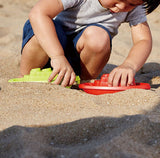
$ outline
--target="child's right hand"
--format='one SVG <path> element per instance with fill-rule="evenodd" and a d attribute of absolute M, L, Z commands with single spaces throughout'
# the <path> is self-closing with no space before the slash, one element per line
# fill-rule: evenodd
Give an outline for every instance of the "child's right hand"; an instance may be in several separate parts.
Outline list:
<path fill-rule="evenodd" d="M 65 87 L 66 86 L 72 85 L 75 81 L 76 76 L 73 69 L 72 68 L 68 61 L 64 55 L 59 55 L 61 56 L 57 56 L 51 59 L 51 66 L 53 67 L 53 71 L 52 73 L 48 79 L 49 82 L 51 82 L 58 73 L 58 76 L 54 82 L 52 83 L 56 84 L 60 84 L 61 82 L 61 85 Z"/>

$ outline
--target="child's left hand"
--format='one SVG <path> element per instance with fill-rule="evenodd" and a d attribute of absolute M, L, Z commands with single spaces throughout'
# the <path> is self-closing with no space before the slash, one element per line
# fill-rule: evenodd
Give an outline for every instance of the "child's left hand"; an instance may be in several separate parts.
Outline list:
<path fill-rule="evenodd" d="M 136 72 L 132 66 L 130 64 L 126 63 L 124 64 L 123 64 L 119 66 L 114 69 L 113 69 L 109 75 L 108 82 L 109 86 L 128 86 L 132 84 L 133 82 L 134 77 Z"/>

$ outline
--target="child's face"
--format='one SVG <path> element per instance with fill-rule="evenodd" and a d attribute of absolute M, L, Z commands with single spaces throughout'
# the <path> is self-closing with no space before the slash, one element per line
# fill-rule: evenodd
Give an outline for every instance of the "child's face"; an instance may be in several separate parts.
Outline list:
<path fill-rule="evenodd" d="M 103 7 L 108 9 L 112 12 L 114 13 L 121 12 L 126 12 L 130 11 L 135 8 L 135 7 L 144 3 L 143 0 L 99 0 L 99 1 Z"/>

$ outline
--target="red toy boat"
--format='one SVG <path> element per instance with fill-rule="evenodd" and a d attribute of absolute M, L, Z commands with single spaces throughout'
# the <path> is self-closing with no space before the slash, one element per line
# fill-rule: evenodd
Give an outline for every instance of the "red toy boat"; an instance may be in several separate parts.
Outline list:
<path fill-rule="evenodd" d="M 123 91 L 129 89 L 144 89 L 148 90 L 150 89 L 150 85 L 147 83 L 135 83 L 135 79 L 132 85 L 128 86 L 122 86 L 112 87 L 108 87 L 108 78 L 109 74 L 105 74 L 103 75 L 102 76 L 100 80 L 95 80 L 94 83 L 84 83 L 79 85 L 79 88 L 86 92 L 87 93 L 97 95 L 108 93 L 113 93 Z"/>

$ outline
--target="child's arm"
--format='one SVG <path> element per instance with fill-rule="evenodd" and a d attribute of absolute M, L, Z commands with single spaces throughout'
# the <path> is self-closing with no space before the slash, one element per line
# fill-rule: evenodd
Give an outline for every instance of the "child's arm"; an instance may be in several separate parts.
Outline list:
<path fill-rule="evenodd" d="M 152 45 L 152 39 L 150 30 L 148 25 L 147 22 L 145 22 L 131 27 L 132 36 L 133 42 L 133 46 L 130 51 L 128 56 L 122 64 L 116 68 L 112 70 L 112 71 L 109 76 L 109 81 L 108 81 L 111 86 L 117 86 L 120 82 L 121 86 L 126 86 L 132 84 L 133 79 L 137 71 L 142 67 L 149 55 L 151 51 Z"/>
<path fill-rule="evenodd" d="M 51 75 L 48 80 L 50 81 L 58 74 L 59 74 L 57 78 L 54 83 L 56 84 L 60 84 L 61 80 L 62 81 L 61 85 L 65 86 L 74 84 L 75 78 L 75 74 L 72 68 L 66 58 L 65 58 L 63 49 L 58 39 L 54 25 L 52 19 L 62 11 L 63 11 L 63 6 L 61 0 L 39 0 L 39 2 L 34 6 L 29 15 L 29 18 L 35 34 L 35 36 L 44 50 L 51 59 L 51 64 L 53 68 L 53 71 Z"/>

